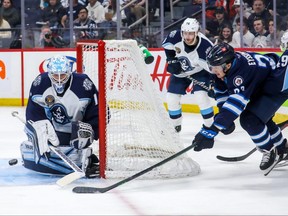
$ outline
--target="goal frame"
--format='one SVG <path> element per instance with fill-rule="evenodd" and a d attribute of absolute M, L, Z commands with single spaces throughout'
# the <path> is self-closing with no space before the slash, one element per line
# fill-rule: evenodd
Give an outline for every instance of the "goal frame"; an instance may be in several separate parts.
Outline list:
<path fill-rule="evenodd" d="M 100 176 L 102 178 L 106 178 L 105 174 L 106 160 L 106 136 L 105 132 L 106 122 L 107 121 L 106 116 L 106 111 L 107 103 L 105 95 L 105 83 L 104 81 L 106 80 L 105 65 L 106 58 L 105 57 L 105 45 L 106 43 L 102 40 L 96 40 L 94 41 L 83 41 L 77 42 L 77 47 L 76 45 L 77 52 L 76 56 L 77 60 L 77 72 L 79 73 L 83 73 L 83 68 L 84 68 L 82 59 L 83 55 L 83 52 L 82 45 L 91 43 L 92 44 L 97 44 L 98 50 L 98 74 L 99 72 L 98 78 L 99 76 L 98 83 L 98 98 L 99 126 L 99 158 L 100 164 L 99 162 Z"/>

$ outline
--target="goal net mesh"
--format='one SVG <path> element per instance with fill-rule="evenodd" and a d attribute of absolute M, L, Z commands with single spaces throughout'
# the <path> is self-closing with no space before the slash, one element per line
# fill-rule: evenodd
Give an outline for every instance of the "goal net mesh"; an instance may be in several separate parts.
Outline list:
<path fill-rule="evenodd" d="M 180 151 L 184 148 L 179 136 L 176 132 L 170 121 L 168 114 L 164 106 L 157 86 L 153 83 L 144 60 L 143 54 L 134 40 L 111 40 L 102 42 L 104 49 L 100 49 L 99 43 L 79 43 L 77 51 L 77 63 L 81 64 L 83 73 L 87 73 L 99 90 L 99 105 L 105 106 L 102 113 L 100 110 L 100 117 L 103 121 L 99 126 L 104 132 L 102 138 L 100 132 L 99 150 L 98 154 L 100 159 L 100 169 L 104 169 L 104 177 L 109 178 L 126 178 L 151 166 Z M 200 166 L 186 154 L 184 154 L 154 169 L 140 178 L 172 178 L 190 176 L 200 173 Z M 104 59 L 99 58 L 100 54 Z"/>

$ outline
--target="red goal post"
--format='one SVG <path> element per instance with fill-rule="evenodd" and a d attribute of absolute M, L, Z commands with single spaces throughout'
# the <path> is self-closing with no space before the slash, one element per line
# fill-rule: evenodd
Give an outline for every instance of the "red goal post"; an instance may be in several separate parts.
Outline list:
<path fill-rule="evenodd" d="M 184 147 L 180 140 L 179 134 L 176 133 L 160 96 L 160 91 L 153 82 L 147 70 L 143 54 L 135 40 L 111 40 L 103 41 L 98 41 L 77 42 L 77 72 L 87 73 L 98 89 L 99 93 L 99 150 L 96 145 L 95 153 L 99 156 L 100 164 L 100 176 L 104 178 L 126 178 L 182 150 Z M 190 176 L 200 173 L 200 166 L 186 154 L 176 158 L 163 166 L 158 167 L 146 174 L 140 178 L 170 178 Z"/>

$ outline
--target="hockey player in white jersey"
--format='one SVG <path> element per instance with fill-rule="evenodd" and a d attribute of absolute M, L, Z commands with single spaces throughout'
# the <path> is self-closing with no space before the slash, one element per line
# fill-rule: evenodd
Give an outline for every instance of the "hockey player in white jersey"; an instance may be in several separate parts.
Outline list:
<path fill-rule="evenodd" d="M 167 70 L 171 75 L 166 100 L 167 98 L 168 109 L 169 115 L 173 122 L 176 131 L 181 132 L 182 110 L 180 102 L 182 95 L 186 94 L 186 90 L 190 85 L 192 83 L 191 78 L 200 82 L 207 87 L 210 85 L 210 77 L 209 68 L 206 59 L 206 55 L 213 45 L 211 41 L 200 32 L 200 24 L 195 18 L 187 18 L 181 26 L 181 30 L 174 30 L 165 38 L 162 44 L 166 55 L 168 65 Z M 210 98 L 208 96 L 208 90 L 195 83 L 193 85 L 192 93 L 195 99 L 194 103 L 198 104 L 202 116 L 204 121 L 204 125 L 208 127 L 212 125 L 214 113 Z"/>
<path fill-rule="evenodd" d="M 72 73 L 70 60 L 65 56 L 61 55 L 56 55 L 50 59 L 47 67 L 48 71 L 37 76 L 31 86 L 26 113 L 26 122 L 25 131 L 29 140 L 23 142 L 20 148 L 24 167 L 41 173 L 66 175 L 74 171 L 69 166 L 50 150 L 49 145 L 59 148 L 64 153 L 84 171 L 86 176 L 90 178 L 99 176 L 99 162 L 97 156 L 92 153 L 91 143 L 98 138 L 98 93 L 94 84 L 86 74 Z"/>

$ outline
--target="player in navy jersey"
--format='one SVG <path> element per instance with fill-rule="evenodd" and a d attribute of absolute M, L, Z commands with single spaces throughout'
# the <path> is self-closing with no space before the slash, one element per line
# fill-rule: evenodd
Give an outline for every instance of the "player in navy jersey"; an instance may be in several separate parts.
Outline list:
<path fill-rule="evenodd" d="M 211 127 L 203 126 L 192 142 L 196 145 L 194 151 L 200 151 L 207 148 L 212 148 L 214 144 L 214 138 L 220 130 L 230 128 L 236 118 L 240 117 L 240 123 L 243 129 L 247 132 L 259 151 L 264 153 L 260 164 L 260 169 L 266 173 L 282 160 L 287 159 L 287 151 L 288 153 L 287 141 L 283 136 L 280 129 L 272 119 L 275 113 L 288 98 L 288 87 L 285 78 L 287 75 L 288 51 L 284 51 L 279 61 L 279 56 L 275 54 L 268 54 L 262 55 L 257 53 L 245 52 L 235 52 L 231 46 L 225 43 L 221 43 L 213 47 L 207 55 L 207 60 L 211 70 L 216 76 L 214 89 L 219 113 L 215 118 Z"/>
<path fill-rule="evenodd" d="M 47 67 L 48 71 L 37 76 L 31 86 L 26 113 L 26 124 L 25 131 L 29 139 L 23 142 L 20 147 L 23 160 L 24 167 L 38 172 L 52 174 L 67 174 L 74 171 L 56 155 L 52 152 L 50 152 L 49 145 L 56 146 L 63 152 L 83 170 L 87 177 L 95 177 L 99 174 L 98 157 L 92 153 L 91 143 L 98 138 L 98 92 L 94 84 L 86 74 L 72 73 L 71 64 L 67 57 L 60 55 L 56 55 L 50 59 Z"/>
<path fill-rule="evenodd" d="M 162 44 L 165 51 L 167 63 L 168 63 L 167 70 L 171 75 L 168 89 L 167 98 L 168 109 L 169 115 L 173 122 L 177 132 L 181 132 L 182 112 L 180 101 L 182 95 L 186 94 L 186 89 L 190 86 L 192 82 L 190 77 L 200 82 L 204 85 L 209 86 L 210 84 L 210 75 L 208 65 L 206 61 L 206 54 L 213 45 L 211 41 L 200 32 L 200 26 L 198 21 L 193 18 L 187 18 L 181 26 L 181 30 L 174 30 L 165 38 Z M 192 101 L 200 106 L 200 112 L 204 121 L 204 125 L 208 127 L 212 125 L 214 113 L 210 98 L 208 96 L 208 90 L 200 86 L 194 84 L 193 87 L 192 94 L 194 94 L 195 101 Z"/>

